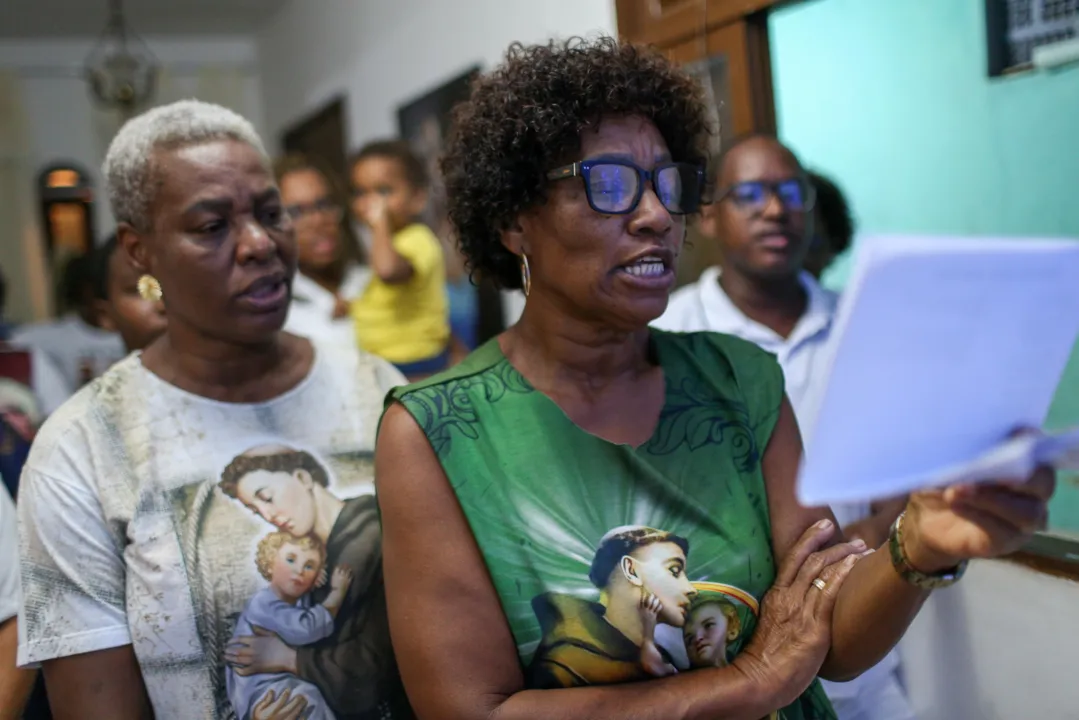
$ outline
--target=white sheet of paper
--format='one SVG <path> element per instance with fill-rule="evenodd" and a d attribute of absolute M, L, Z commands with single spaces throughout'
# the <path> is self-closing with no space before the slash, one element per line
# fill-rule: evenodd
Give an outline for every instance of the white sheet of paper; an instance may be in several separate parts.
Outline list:
<path fill-rule="evenodd" d="M 837 310 L 828 376 L 804 431 L 806 451 L 798 482 L 798 499 L 807 506 L 873 500 L 964 477 L 981 478 L 985 471 L 1012 468 L 1048 450 L 1052 443 L 1031 438 L 1010 443 L 1005 440 L 1019 427 L 1040 428 L 1079 332 L 1079 242 L 1073 240 L 876 237 L 862 241 L 849 284 Z M 1074 432 L 1057 441 L 1057 450 L 1076 452 Z"/>

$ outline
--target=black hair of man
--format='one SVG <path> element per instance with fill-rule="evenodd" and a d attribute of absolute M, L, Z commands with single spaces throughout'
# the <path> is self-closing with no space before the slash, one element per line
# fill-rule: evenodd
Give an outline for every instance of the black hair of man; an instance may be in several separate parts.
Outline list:
<path fill-rule="evenodd" d="M 94 252 L 92 264 L 93 286 L 95 298 L 99 300 L 108 301 L 109 273 L 110 264 L 113 254 L 118 250 L 118 241 L 116 233 L 112 233 Z"/>
<path fill-rule="evenodd" d="M 67 260 L 63 268 L 59 284 L 57 288 L 57 301 L 62 313 L 74 312 L 85 313 L 87 309 L 87 303 L 92 297 L 94 290 L 94 250 L 80 255 L 76 255 Z"/>
<path fill-rule="evenodd" d="M 855 225 L 851 209 L 843 192 L 831 179 L 815 171 L 810 171 L 808 175 L 816 190 L 816 201 L 818 213 L 828 233 L 832 251 L 837 255 L 843 253 L 849 248 L 855 232 Z"/>

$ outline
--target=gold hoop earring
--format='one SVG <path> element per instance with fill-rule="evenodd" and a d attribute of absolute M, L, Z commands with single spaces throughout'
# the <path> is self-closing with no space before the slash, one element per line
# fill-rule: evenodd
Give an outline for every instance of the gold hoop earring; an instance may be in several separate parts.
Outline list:
<path fill-rule="evenodd" d="M 158 302 L 162 300 L 163 294 L 159 281 L 151 275 L 147 274 L 140 277 L 137 284 L 138 293 L 144 300 L 152 302 Z"/>
<path fill-rule="evenodd" d="M 521 266 L 521 276 L 522 290 L 525 296 L 528 297 L 531 287 L 531 278 L 530 269 L 527 257 L 523 252 L 520 256 Z"/>

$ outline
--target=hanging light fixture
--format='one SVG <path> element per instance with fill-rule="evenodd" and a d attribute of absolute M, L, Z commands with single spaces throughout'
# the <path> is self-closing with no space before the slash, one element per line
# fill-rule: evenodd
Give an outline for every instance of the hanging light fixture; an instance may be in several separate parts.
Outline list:
<path fill-rule="evenodd" d="M 110 13 L 108 23 L 98 42 L 85 61 L 84 73 L 92 95 L 98 102 L 129 114 L 150 99 L 154 95 L 159 65 L 145 42 L 126 26 L 123 15 L 122 0 L 110 0 Z"/>

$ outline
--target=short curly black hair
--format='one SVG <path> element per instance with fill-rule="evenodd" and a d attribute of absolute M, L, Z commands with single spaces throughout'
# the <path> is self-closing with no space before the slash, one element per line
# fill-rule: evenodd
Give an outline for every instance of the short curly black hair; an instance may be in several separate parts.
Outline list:
<path fill-rule="evenodd" d="M 429 180 L 424 162 L 417 155 L 407 142 L 399 140 L 377 140 L 367 144 L 352 156 L 348 165 L 351 172 L 358 163 L 369 158 L 380 158 L 387 159 L 397 162 L 404 173 L 407 181 L 416 189 L 423 190 L 429 186 Z"/>
<path fill-rule="evenodd" d="M 518 259 L 501 244 L 500 235 L 521 212 L 546 201 L 547 171 L 578 158 L 581 131 L 608 116 L 640 115 L 652 121 L 664 139 L 674 161 L 703 163 L 707 155 L 707 141 L 713 132 L 700 85 L 656 51 L 605 37 L 590 40 L 580 38 L 534 46 L 510 45 L 502 66 L 475 81 L 470 99 L 455 109 L 442 165 L 447 197 L 448 213 L 471 271 L 509 289 L 521 288 Z"/>
<path fill-rule="evenodd" d="M 816 190 L 816 198 L 819 214 L 827 230 L 831 244 L 830 250 L 836 254 L 841 254 L 849 248 L 855 232 L 855 221 L 849 204 L 844 194 L 837 184 L 828 177 L 816 171 L 810 171 L 808 175 Z"/>

